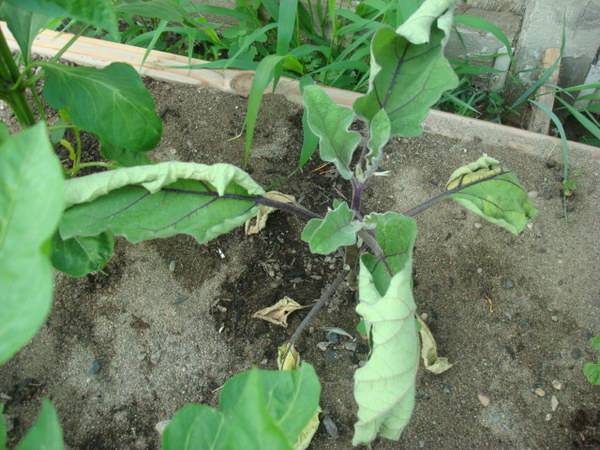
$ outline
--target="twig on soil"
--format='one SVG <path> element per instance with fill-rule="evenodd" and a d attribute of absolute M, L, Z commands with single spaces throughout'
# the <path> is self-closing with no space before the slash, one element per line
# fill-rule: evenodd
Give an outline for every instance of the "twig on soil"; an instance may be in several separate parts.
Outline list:
<path fill-rule="evenodd" d="M 293 333 L 289 341 L 288 350 L 294 346 L 302 333 L 314 318 L 335 293 L 341 283 L 345 280 L 347 274 L 346 270 L 342 270 L 335 279 L 323 292 L 321 296 Z M 284 360 L 287 355 L 285 355 L 283 359 Z"/>

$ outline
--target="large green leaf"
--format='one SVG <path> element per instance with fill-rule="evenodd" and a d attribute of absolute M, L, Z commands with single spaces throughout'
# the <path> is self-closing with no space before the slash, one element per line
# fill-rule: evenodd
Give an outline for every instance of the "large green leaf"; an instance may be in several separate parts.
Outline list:
<path fill-rule="evenodd" d="M 64 446 L 62 436 L 62 432 L 57 414 L 51 402 L 45 399 L 42 404 L 41 410 L 35 422 L 18 445 L 15 450 L 64 450 Z"/>
<path fill-rule="evenodd" d="M 219 409 L 215 410 L 205 405 L 187 405 L 177 412 L 164 432 L 162 445 L 164 450 L 207 450 L 211 449 L 228 450 L 261 450 L 265 449 L 292 450 L 300 434 L 318 410 L 320 391 L 320 385 L 314 369 L 305 362 L 299 369 L 288 371 L 271 371 L 254 369 L 238 374 L 226 382 L 220 394 Z"/>
<path fill-rule="evenodd" d="M 61 239 L 59 233 L 55 233 L 52 242 L 52 251 L 51 260 L 55 268 L 74 277 L 81 277 L 86 275 L 91 272 L 95 272 L 100 270 L 105 266 L 112 256 L 114 248 L 114 237 L 109 233 L 102 233 L 96 236 L 92 236 L 86 237 L 78 236 L 65 240 Z"/>
<path fill-rule="evenodd" d="M 86 67 L 73 67 L 64 65 L 45 63 L 46 79 L 43 93 L 50 106 L 56 109 L 65 109 L 75 125 L 82 129 L 96 134 L 104 145 L 123 149 L 133 152 L 146 151 L 155 147 L 159 142 L 162 132 L 162 121 L 156 113 L 154 100 L 145 87 L 139 75 L 130 65 L 122 63 L 114 63 L 102 69 Z"/>
<path fill-rule="evenodd" d="M 444 31 L 447 36 L 449 34 L 452 23 L 453 10 L 457 0 L 425 0 L 417 10 L 402 24 L 396 29 L 396 33 L 404 37 L 413 44 L 422 44 L 430 42 L 430 34 L 435 21 L 438 28 Z"/>
<path fill-rule="evenodd" d="M 357 99 L 353 106 L 356 113 L 371 121 L 381 109 L 385 109 L 391 122 L 391 135 L 412 136 L 419 135 L 422 131 L 421 123 L 426 117 L 432 105 L 436 103 L 443 92 L 457 86 L 458 80 L 451 67 L 443 54 L 442 43 L 445 34 L 437 29 L 432 32 L 430 42 L 418 45 L 413 44 L 401 36 L 397 35 L 392 28 L 384 27 L 376 32 L 371 43 L 371 65 L 369 90 L 367 94 Z"/>
<path fill-rule="evenodd" d="M 310 252 L 318 254 L 329 254 L 341 247 L 355 244 L 358 232 L 362 228 L 362 224 L 358 221 L 354 221 L 354 213 L 344 201 L 333 210 L 328 211 L 324 219 L 311 219 L 305 226 L 301 235 L 301 239 L 309 244 Z"/>
<path fill-rule="evenodd" d="M 0 13 L 5 21 L 13 36 L 19 45 L 23 56 L 24 62 L 28 63 L 30 59 L 31 46 L 33 41 L 38 33 L 48 22 L 49 18 L 45 15 L 21 8 L 10 3 L 4 3 L 0 8 Z"/>
<path fill-rule="evenodd" d="M 66 181 L 66 210 L 59 226 L 60 235 L 64 240 L 79 236 L 96 236 L 101 233 L 108 232 L 126 237 L 131 243 L 149 239 L 167 237 L 181 233 L 192 235 L 200 242 L 205 242 L 231 230 L 255 215 L 258 209 L 255 196 L 261 196 L 265 192 L 243 170 L 228 164 L 206 165 L 173 161 L 147 166 L 124 168 L 77 178 Z"/>
<path fill-rule="evenodd" d="M 456 170 L 451 176 L 447 186 L 448 189 L 461 189 L 450 197 L 469 210 L 489 221 L 515 234 L 519 234 L 531 220 L 537 216 L 538 212 L 529 198 L 527 192 L 520 184 L 513 172 L 504 172 L 498 161 L 484 154 L 478 160 Z"/>
<path fill-rule="evenodd" d="M 352 172 L 350 168 L 353 153 L 360 142 L 360 134 L 355 131 L 347 131 L 355 116 L 350 109 L 338 106 L 321 88 L 315 85 L 305 86 L 303 97 L 307 115 L 307 121 L 312 131 L 320 139 L 320 154 L 322 161 L 333 162 L 341 176 L 346 179 L 352 179 Z"/>
<path fill-rule="evenodd" d="M 46 127 L 41 123 L 9 138 L 0 147 L 0 360 L 0 364 L 4 363 L 32 338 L 44 322 L 52 304 L 53 274 L 49 259 L 47 242 L 54 232 L 63 209 L 63 180 L 61 166 L 48 140 Z"/>
<path fill-rule="evenodd" d="M 187 12 L 183 6 L 176 0 L 137 0 L 133 1 L 120 1 L 115 7 L 117 13 L 125 14 L 131 16 L 138 15 L 138 16 L 155 18 L 175 22 L 184 22 Z"/>
<path fill-rule="evenodd" d="M 413 219 L 391 212 L 382 215 L 372 213 L 364 221 L 375 229 L 375 236 L 386 257 L 380 260 L 369 254 L 361 256 L 359 278 L 359 304 L 356 309 L 363 319 L 371 340 L 371 353 L 367 364 L 354 373 L 354 396 L 358 405 L 358 421 L 355 425 L 353 445 L 366 444 L 374 440 L 377 436 L 397 440 L 411 417 L 415 400 L 415 382 L 419 358 L 419 346 L 415 315 L 416 308 L 412 292 L 412 253 L 416 235 L 416 225 Z"/>
<path fill-rule="evenodd" d="M 111 0 L 9 0 L 5 0 L 5 3 L 10 3 L 28 10 L 54 18 L 64 16 L 68 16 L 97 27 L 105 29 L 115 36 L 118 36 L 117 20 Z"/>

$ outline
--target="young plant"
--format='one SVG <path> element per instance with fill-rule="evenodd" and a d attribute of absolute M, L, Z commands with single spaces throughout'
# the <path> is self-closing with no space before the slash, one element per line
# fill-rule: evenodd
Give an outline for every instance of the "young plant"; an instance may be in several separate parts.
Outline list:
<path fill-rule="evenodd" d="M 3 132 L 0 150 L 0 204 L 2 211 L 0 226 L 0 291 L 8 293 L 0 310 L 0 364 L 6 361 L 37 332 L 48 313 L 51 304 L 52 276 L 51 265 L 77 277 L 101 268 L 111 256 L 116 235 L 135 242 L 185 233 L 202 243 L 228 232 L 257 215 L 261 206 L 276 208 L 308 220 L 301 236 L 314 254 L 346 253 L 346 268 L 358 272 L 358 312 L 372 348 L 368 362 L 354 373 L 354 395 L 359 410 L 352 443 L 366 445 L 378 437 L 397 440 L 410 419 L 414 405 L 419 349 L 415 303 L 412 292 L 412 256 L 417 230 L 413 216 L 446 199 L 452 199 L 471 211 L 517 235 L 537 213 L 514 174 L 486 155 L 452 173 L 446 191 L 403 213 L 362 211 L 363 190 L 379 169 L 387 142 L 395 136 L 418 136 L 422 131 L 421 123 L 443 92 L 455 87 L 458 80 L 442 51 L 452 22 L 453 0 L 426 0 L 399 28 L 383 25 L 372 36 L 368 93 L 356 100 L 352 110 L 338 106 L 317 85 L 304 86 L 305 123 L 319 149 L 321 160 L 332 163 L 342 178 L 352 185 L 352 202 L 335 202 L 324 218 L 298 204 L 274 200 L 244 171 L 232 165 L 171 162 L 132 166 L 76 177 L 82 166 L 79 130 L 95 133 L 107 153 L 120 165 L 135 164 L 161 135 L 151 99 L 130 66 L 113 64 L 106 69 L 67 68 L 53 63 L 35 63 L 47 76 L 43 94 L 47 102 L 61 111 L 76 141 L 70 160 L 61 165 L 48 138 L 46 124 L 32 125 L 33 113 L 23 115 L 24 132 L 9 137 Z M 163 432 L 164 450 L 185 449 L 190 442 L 198 448 L 305 449 L 315 428 L 321 387 L 312 366 L 295 362 L 292 370 L 272 371 L 251 370 L 233 377 L 222 390 L 218 410 L 202 405 L 183 406 Z M 110 27 L 75 0 L 28 0 L 27 7 L 35 13 L 66 13 L 99 26 Z M 30 63 L 19 73 L 3 72 L 6 98 L 16 111 L 25 102 L 24 90 L 36 91 Z M 337 276 L 287 343 L 282 360 L 295 355 L 294 344 L 309 321 L 345 281 L 346 271 Z M 359 132 L 349 130 L 352 121 L 364 120 L 370 133 L 365 144 Z M 9 53 L 0 53 L 4 66 L 17 67 Z M 110 121 L 101 118 L 100 111 L 111 111 Z M 112 2 L 102 3 L 110 13 Z M 71 142 L 62 137 L 67 150 Z"/>
<path fill-rule="evenodd" d="M 587 379 L 590 384 L 600 385 L 600 360 L 596 363 L 588 362 L 584 364 L 583 372 Z M 600 352 L 600 334 L 592 339 L 591 345 L 594 350 Z"/>

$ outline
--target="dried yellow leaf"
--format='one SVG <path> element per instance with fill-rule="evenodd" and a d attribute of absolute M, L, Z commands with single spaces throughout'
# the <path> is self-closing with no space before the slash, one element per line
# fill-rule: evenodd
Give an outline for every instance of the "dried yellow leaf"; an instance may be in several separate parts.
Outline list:
<path fill-rule="evenodd" d="M 269 215 L 277 209 L 269 206 L 260 205 L 257 215 L 247 220 L 245 224 L 245 234 L 250 235 L 257 234 L 266 227 L 267 220 Z M 264 194 L 264 197 L 273 200 L 285 203 L 294 203 L 296 197 L 276 191 L 271 191 Z"/>
<path fill-rule="evenodd" d="M 269 307 L 260 310 L 254 313 L 252 317 L 264 320 L 283 327 L 287 328 L 287 319 L 290 314 L 295 311 L 309 307 L 311 305 L 304 306 L 299 304 L 294 300 L 286 296 L 275 304 Z"/>
<path fill-rule="evenodd" d="M 418 316 L 416 317 L 420 324 L 420 334 L 422 346 L 421 349 L 421 354 L 426 370 L 435 374 L 440 374 L 450 369 L 453 365 L 444 357 L 438 357 L 437 352 L 437 346 L 434 338 L 426 323 Z"/>

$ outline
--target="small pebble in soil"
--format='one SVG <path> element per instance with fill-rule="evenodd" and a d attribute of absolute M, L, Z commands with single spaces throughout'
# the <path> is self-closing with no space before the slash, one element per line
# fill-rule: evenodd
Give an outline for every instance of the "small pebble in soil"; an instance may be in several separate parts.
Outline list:
<path fill-rule="evenodd" d="M 550 421 L 552 418 L 552 414 L 548 413 L 549 414 L 546 414 L 545 420 L 548 421 Z"/>
<path fill-rule="evenodd" d="M 478 398 L 481 404 L 485 407 L 487 407 L 490 403 L 490 399 L 489 397 L 485 395 L 480 393 L 479 395 L 478 393 Z"/>
<path fill-rule="evenodd" d="M 554 315 L 552 317 L 551 315 L 551 320 L 554 322 L 558 322 L 558 316 Z"/>
<path fill-rule="evenodd" d="M 428 318 L 428 314 L 426 313 L 422 313 L 420 316 L 423 321 L 426 321 Z"/>
<path fill-rule="evenodd" d="M 357 344 L 354 342 L 347 342 L 344 344 L 344 348 L 349 351 L 354 352 L 355 352 L 357 348 Z"/>
<path fill-rule="evenodd" d="M 514 282 L 510 279 L 504 279 L 502 284 L 503 288 L 508 289 L 512 289 L 514 286 Z"/>
<path fill-rule="evenodd" d="M 477 272 L 478 274 L 482 274 L 483 273 L 483 269 L 481 268 L 477 268 Z"/>
<path fill-rule="evenodd" d="M 425 446 L 425 441 L 421 440 L 419 442 L 419 448 L 424 448 Z"/>
<path fill-rule="evenodd" d="M 327 340 L 331 343 L 335 344 L 339 343 L 339 341 L 340 339 L 338 334 L 332 331 L 329 331 L 326 335 Z"/>
<path fill-rule="evenodd" d="M 556 380 L 553 380 L 552 383 L 553 388 L 557 390 L 562 390 L 563 385 L 560 381 Z"/>
<path fill-rule="evenodd" d="M 170 272 L 174 272 L 176 267 L 176 261 L 172 260 L 171 262 L 170 260 L 169 266 L 169 270 Z"/>
<path fill-rule="evenodd" d="M 528 195 L 530 199 L 536 199 L 538 196 L 538 192 L 536 191 L 531 191 L 527 193 L 529 194 Z"/>
<path fill-rule="evenodd" d="M 540 397 L 544 397 L 545 395 L 545 391 L 541 388 L 536 388 L 534 391 L 535 394 Z"/>
<path fill-rule="evenodd" d="M 337 439 L 339 436 L 338 428 L 333 420 L 329 415 L 325 415 L 322 420 L 322 422 L 329 436 L 334 439 Z"/>
<path fill-rule="evenodd" d="M 451 386 L 447 384 L 443 384 L 442 386 L 443 388 L 443 392 L 448 395 L 450 394 L 452 390 Z"/>
<path fill-rule="evenodd" d="M 325 355 L 325 361 L 331 363 L 331 362 L 335 362 L 337 360 L 338 356 L 336 351 L 332 349 L 327 349 L 325 352 L 324 357 Z"/>
<path fill-rule="evenodd" d="M 559 402 L 556 396 L 554 395 L 552 395 L 551 400 L 551 407 L 553 412 L 557 410 L 559 403 Z"/>
<path fill-rule="evenodd" d="M 475 221 L 474 226 L 476 229 L 480 229 L 482 228 L 482 224 L 478 222 L 476 222 Z"/>
<path fill-rule="evenodd" d="M 331 343 L 326 341 L 322 341 L 317 343 L 317 348 L 322 351 L 326 351 L 329 346 Z"/>

